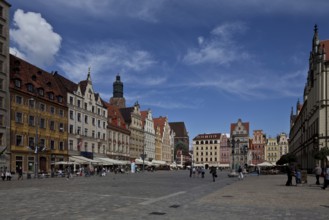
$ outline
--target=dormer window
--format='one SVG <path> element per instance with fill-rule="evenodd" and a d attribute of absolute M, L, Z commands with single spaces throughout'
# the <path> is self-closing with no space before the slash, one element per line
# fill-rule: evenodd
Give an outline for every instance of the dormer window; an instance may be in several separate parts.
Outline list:
<path fill-rule="evenodd" d="M 21 88 L 21 80 L 19 79 L 15 79 L 14 83 L 15 81 L 15 87 L 20 88 Z"/>
<path fill-rule="evenodd" d="M 57 96 L 57 99 L 59 103 L 62 103 L 63 101 L 63 97 L 61 96 Z"/>
<path fill-rule="evenodd" d="M 37 78 L 36 75 L 34 75 L 31 77 L 33 81 L 36 81 Z"/>
<path fill-rule="evenodd" d="M 32 84 L 28 84 L 27 86 L 27 90 L 30 92 L 34 92 L 34 86 Z"/>
<path fill-rule="evenodd" d="M 50 87 L 51 87 L 52 83 L 51 85 L 51 82 L 47 82 L 47 86 Z"/>
<path fill-rule="evenodd" d="M 54 100 L 54 95 L 51 91 L 49 94 L 48 92 L 48 96 L 50 100 Z"/>
<path fill-rule="evenodd" d="M 38 93 L 40 96 L 44 96 L 44 91 L 41 87 L 39 90 L 38 88 Z"/>

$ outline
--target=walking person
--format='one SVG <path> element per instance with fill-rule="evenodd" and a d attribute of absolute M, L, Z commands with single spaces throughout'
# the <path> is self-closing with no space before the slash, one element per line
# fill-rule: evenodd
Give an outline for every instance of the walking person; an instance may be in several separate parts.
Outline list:
<path fill-rule="evenodd" d="M 1 177 L 4 182 L 6 177 L 5 172 L 2 168 L 1 166 Z"/>
<path fill-rule="evenodd" d="M 322 189 L 326 189 L 329 184 L 329 165 L 328 163 L 324 171 L 324 183 Z"/>
<path fill-rule="evenodd" d="M 291 164 L 287 166 L 287 179 L 286 186 L 292 186 L 292 177 L 294 174 L 294 169 L 293 164 L 292 166 Z"/>
<path fill-rule="evenodd" d="M 216 167 L 212 166 L 210 169 L 210 173 L 212 174 L 213 182 L 215 182 L 215 177 L 216 179 L 217 175 Z"/>
<path fill-rule="evenodd" d="M 205 168 L 203 167 L 201 167 L 201 175 L 203 179 L 205 175 Z"/>
<path fill-rule="evenodd" d="M 316 185 L 320 185 L 320 181 L 319 181 L 321 174 L 322 170 L 320 166 L 318 165 L 320 164 L 316 164 L 316 166 L 313 171 L 314 175 L 315 173 L 316 179 Z"/>
<path fill-rule="evenodd" d="M 22 167 L 19 167 L 17 171 L 18 173 L 18 180 L 23 180 L 23 174 Z"/>
<path fill-rule="evenodd" d="M 11 181 L 12 176 L 10 171 L 7 170 L 6 173 L 6 177 L 7 181 Z"/>
<path fill-rule="evenodd" d="M 238 169 L 238 173 L 239 173 L 238 179 L 243 180 L 244 176 L 243 175 L 243 170 L 241 166 L 241 164 Z"/>

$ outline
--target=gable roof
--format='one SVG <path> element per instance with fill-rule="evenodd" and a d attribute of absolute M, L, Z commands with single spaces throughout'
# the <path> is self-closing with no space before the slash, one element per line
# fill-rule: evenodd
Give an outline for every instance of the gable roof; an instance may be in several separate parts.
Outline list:
<path fill-rule="evenodd" d="M 170 127 L 175 133 L 176 135 L 174 136 L 178 138 L 183 137 L 188 137 L 188 135 L 184 122 L 169 122 Z"/>
<path fill-rule="evenodd" d="M 125 121 L 121 113 L 119 108 L 116 106 L 110 104 L 102 100 L 103 105 L 107 108 L 108 116 L 108 124 L 110 128 L 111 126 L 119 129 L 127 133 L 127 132 L 129 133 L 131 132 L 127 129 Z M 119 122 L 120 120 L 120 124 Z"/>
<path fill-rule="evenodd" d="M 164 128 L 165 124 L 167 120 L 167 118 L 165 117 L 160 116 L 159 118 L 153 118 L 154 124 L 155 131 L 158 126 L 160 129 L 161 138 L 163 136 Z"/>
<path fill-rule="evenodd" d="M 121 108 L 119 109 L 121 114 L 123 117 L 125 122 L 129 125 L 130 125 L 132 120 L 131 119 L 131 114 L 134 110 L 134 107 L 129 107 L 127 108 Z"/>
<path fill-rule="evenodd" d="M 204 139 L 211 140 L 217 140 L 221 138 L 221 133 L 212 133 L 208 134 L 200 134 L 196 136 L 193 140 L 206 140 Z"/>

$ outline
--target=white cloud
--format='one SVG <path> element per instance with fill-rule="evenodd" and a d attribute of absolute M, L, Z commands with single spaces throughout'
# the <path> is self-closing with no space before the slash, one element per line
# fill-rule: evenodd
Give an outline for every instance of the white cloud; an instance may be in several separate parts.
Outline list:
<path fill-rule="evenodd" d="M 239 46 L 236 46 L 242 44 L 234 42 L 234 35 L 243 33 L 247 28 L 244 23 L 236 22 L 234 23 L 227 23 L 217 27 L 211 31 L 210 35 L 211 36 L 207 39 L 201 36 L 198 39 L 199 46 L 197 48 L 193 48 L 189 49 L 183 59 L 184 63 L 193 65 L 198 64 L 210 63 L 222 65 L 223 64 L 228 64 L 236 60 L 248 59 L 250 55 Z"/>
<path fill-rule="evenodd" d="M 18 9 L 15 13 L 13 18 L 14 24 L 14 28 L 10 30 L 11 39 L 16 47 L 11 49 L 17 51 L 17 55 L 21 55 L 29 61 L 38 66 L 44 66 L 53 62 L 55 56 L 60 48 L 62 39 L 60 35 L 54 32 L 52 27 L 39 13 L 29 12 L 26 13 L 22 10 Z"/>
<path fill-rule="evenodd" d="M 140 74 L 145 70 L 153 66 L 158 63 L 149 52 L 143 50 L 135 49 L 121 43 L 115 43 L 111 44 L 107 43 L 100 43 L 91 45 L 83 50 L 69 50 L 68 54 L 63 55 L 62 59 L 59 64 L 59 66 L 72 80 L 76 80 L 78 81 L 85 78 L 89 66 L 91 66 L 93 81 L 104 82 L 105 79 L 117 73 L 124 74 L 127 72 L 132 72 Z"/>

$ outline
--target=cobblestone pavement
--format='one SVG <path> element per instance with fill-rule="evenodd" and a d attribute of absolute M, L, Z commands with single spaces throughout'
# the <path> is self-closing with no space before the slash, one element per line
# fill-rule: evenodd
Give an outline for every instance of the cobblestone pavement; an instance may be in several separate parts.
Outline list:
<path fill-rule="evenodd" d="M 205 179 L 197 177 L 188 178 L 188 171 L 158 171 L 152 173 L 147 172 L 136 174 L 110 174 L 105 177 L 75 177 L 71 179 L 61 178 L 52 178 L 17 181 L 18 180 L 0 182 L 0 219 L 79 219 L 83 220 L 102 219 L 192 219 L 328 219 L 329 211 L 329 189 L 323 190 L 315 184 L 315 178 L 309 174 L 308 183 L 289 187 L 285 187 L 286 175 L 254 176 L 250 175 L 240 182 L 237 178 L 229 178 L 226 172 L 220 172 L 216 182 L 212 182 L 209 174 Z"/>

